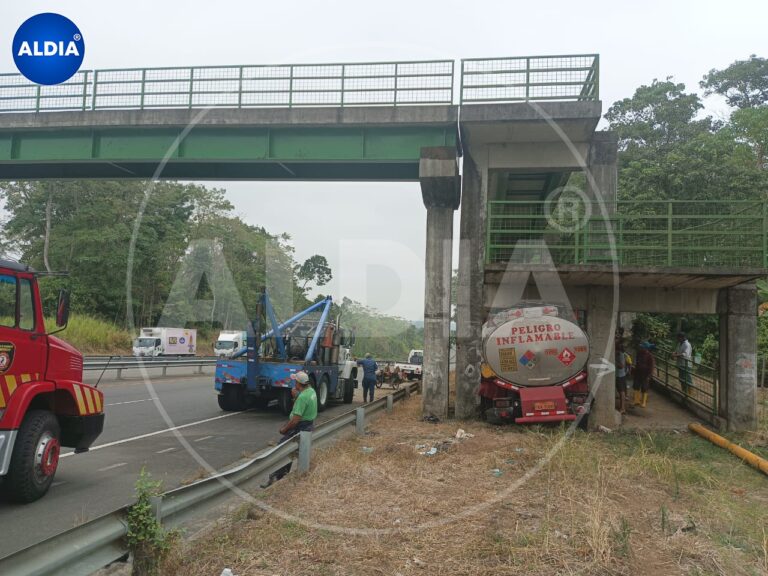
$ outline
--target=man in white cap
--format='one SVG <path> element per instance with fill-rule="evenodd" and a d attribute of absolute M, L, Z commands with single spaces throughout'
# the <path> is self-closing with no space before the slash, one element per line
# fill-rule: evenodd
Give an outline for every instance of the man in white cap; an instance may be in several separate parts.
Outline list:
<path fill-rule="evenodd" d="M 291 375 L 294 385 L 292 392 L 294 402 L 289 421 L 278 431 L 283 435 L 280 441 L 282 443 L 302 431 L 312 431 L 315 418 L 317 417 L 317 397 L 315 391 L 311 386 L 308 374 L 304 371 L 299 371 Z M 288 474 L 291 468 L 291 462 L 271 474 L 267 483 L 261 486 L 265 488 Z"/>

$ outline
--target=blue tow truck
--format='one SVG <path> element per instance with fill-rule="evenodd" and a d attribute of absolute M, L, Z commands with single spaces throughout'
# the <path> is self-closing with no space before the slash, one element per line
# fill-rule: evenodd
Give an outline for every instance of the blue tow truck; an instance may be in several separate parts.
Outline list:
<path fill-rule="evenodd" d="M 239 411 L 254 407 L 265 408 L 275 401 L 284 414 L 289 414 L 292 406 L 291 390 L 293 386 L 291 375 L 300 370 L 306 371 L 317 394 L 319 411 L 324 410 L 331 401 L 351 402 L 362 375 L 349 349 L 354 343 L 354 332 L 340 329 L 340 317 L 335 322 L 329 320 L 332 298 L 326 297 L 279 324 L 266 290 L 260 297 L 255 320 L 248 327 L 247 345 L 230 358 L 221 358 L 216 362 L 215 385 L 219 407 L 225 411 Z M 262 334 L 260 328 L 262 312 L 272 328 Z"/>

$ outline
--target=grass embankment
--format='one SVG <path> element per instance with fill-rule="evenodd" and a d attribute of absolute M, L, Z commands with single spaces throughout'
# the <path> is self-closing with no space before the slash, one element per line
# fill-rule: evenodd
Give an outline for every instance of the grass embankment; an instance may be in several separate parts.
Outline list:
<path fill-rule="evenodd" d="M 109 322 L 83 314 L 71 314 L 67 328 L 56 336 L 75 346 L 83 355 L 132 355 L 132 342 L 136 335 Z M 197 356 L 209 356 L 213 354 L 213 345 L 218 337 L 219 329 L 197 329 L 198 339 Z M 45 323 L 47 330 L 53 331 L 55 326 L 55 319 L 46 317 Z"/>
<path fill-rule="evenodd" d="M 183 550 L 176 551 L 164 573 L 190 576 L 216 574 L 228 566 L 238 575 L 311 575 L 449 574 L 454 575 L 543 574 L 699 574 L 756 575 L 768 572 L 768 479 L 717 447 L 691 434 L 673 432 L 593 434 L 578 433 L 530 478 L 521 480 L 562 437 L 561 429 L 495 427 L 478 422 L 461 425 L 475 436 L 460 442 L 441 444 L 455 435 L 458 425 L 421 423 L 419 398 L 397 405 L 394 414 L 377 420 L 366 437 L 345 439 L 314 455 L 311 473 L 303 478 L 292 475 L 256 497 L 301 519 L 288 521 L 249 504 Z M 434 445 L 445 447 L 432 457 L 418 453 Z M 383 529 L 383 534 L 354 534 L 354 529 Z M 352 529 L 340 535 L 326 528 L 330 525 Z M 311 523 L 324 524 L 325 528 L 311 528 Z"/>

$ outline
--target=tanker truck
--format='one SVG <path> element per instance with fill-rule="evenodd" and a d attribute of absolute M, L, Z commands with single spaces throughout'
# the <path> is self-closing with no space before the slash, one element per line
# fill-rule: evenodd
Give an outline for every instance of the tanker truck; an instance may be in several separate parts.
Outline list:
<path fill-rule="evenodd" d="M 578 425 L 586 427 L 590 404 L 588 380 L 586 368 L 589 357 L 589 343 L 586 334 L 576 322 L 576 318 L 568 319 L 569 314 L 564 307 L 545 305 L 523 305 L 494 314 L 483 327 L 481 382 L 479 392 L 484 417 L 492 423 L 513 422 L 521 424 L 572 421 L 583 415 Z"/>

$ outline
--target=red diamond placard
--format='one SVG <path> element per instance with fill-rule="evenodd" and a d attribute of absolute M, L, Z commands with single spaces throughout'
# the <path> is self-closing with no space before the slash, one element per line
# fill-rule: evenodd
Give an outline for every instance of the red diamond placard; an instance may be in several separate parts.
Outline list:
<path fill-rule="evenodd" d="M 558 360 L 565 366 L 569 366 L 573 363 L 576 358 L 575 353 L 568 348 L 564 348 L 558 356 Z"/>

